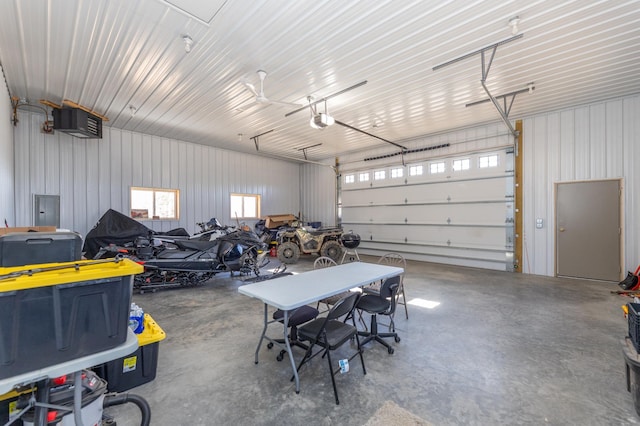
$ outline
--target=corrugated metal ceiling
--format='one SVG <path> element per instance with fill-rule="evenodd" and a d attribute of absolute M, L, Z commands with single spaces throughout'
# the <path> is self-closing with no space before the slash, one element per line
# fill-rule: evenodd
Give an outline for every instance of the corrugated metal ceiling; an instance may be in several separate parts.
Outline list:
<path fill-rule="evenodd" d="M 491 102 L 465 108 L 465 104 L 489 98 L 481 86 L 482 68 L 479 54 L 434 71 L 435 66 L 513 37 L 508 21 L 518 15 L 520 37 L 498 47 L 486 83 L 493 96 L 521 90 L 534 83 L 535 91 L 516 95 L 509 117 L 516 118 L 543 111 L 640 92 L 640 1 L 550 1 L 539 0 L 433 1 L 315 1 L 219 0 L 205 5 L 193 0 L 6 0 L 0 18 L 0 58 L 11 95 L 36 104 L 41 98 L 59 104 L 66 98 L 109 118 L 108 126 L 246 152 L 257 152 L 251 137 L 275 129 L 258 139 L 261 154 L 318 160 L 360 150 L 389 145 L 383 141 L 337 124 L 319 131 L 309 127 L 309 109 L 284 117 L 297 108 L 252 103 L 254 97 L 242 81 L 248 81 L 259 88 L 258 69 L 267 71 L 264 88 L 267 98 L 306 105 L 308 96 L 320 99 L 365 80 L 367 84 L 326 101 L 328 112 L 339 121 L 398 144 L 422 135 L 501 119 Z M 185 52 L 184 35 L 194 40 L 190 53 Z"/>

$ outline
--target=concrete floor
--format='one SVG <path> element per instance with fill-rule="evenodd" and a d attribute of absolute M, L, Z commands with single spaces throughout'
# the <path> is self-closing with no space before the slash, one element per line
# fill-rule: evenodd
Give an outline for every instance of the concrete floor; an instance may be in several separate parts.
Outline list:
<path fill-rule="evenodd" d="M 421 299 L 440 303 L 432 309 L 410 305 L 408 321 L 400 305 L 395 324 L 402 339 L 392 356 L 375 341 L 365 346 L 366 377 L 362 373 L 358 359 L 351 360 L 351 372 L 336 377 L 341 404 L 336 406 L 325 359 L 318 359 L 301 371 L 301 394 L 295 394 L 289 362 L 276 362 L 276 351 L 261 347 L 259 364 L 254 365 L 254 352 L 261 331 L 263 304 L 237 292 L 243 278 L 219 275 L 204 286 L 135 295 L 132 299 L 147 311 L 165 331 L 168 337 L 160 343 L 156 380 L 128 391 L 145 397 L 152 408 L 152 425 L 363 425 L 387 399 L 435 425 L 607 425 L 640 424 L 630 394 L 626 390 L 624 361 L 620 342 L 627 332 L 627 324 L 620 307 L 631 299 L 609 293 L 618 288 L 616 284 L 534 276 L 409 261 L 404 282 L 408 300 Z M 139 425 L 137 409 L 132 404 L 107 409 L 120 426 Z M 290 272 L 312 269 L 312 256 L 288 267 Z M 361 256 L 364 261 L 376 262 L 377 258 Z M 282 329 L 274 327 L 271 334 L 275 337 Z M 303 351 L 296 349 L 298 360 Z"/>

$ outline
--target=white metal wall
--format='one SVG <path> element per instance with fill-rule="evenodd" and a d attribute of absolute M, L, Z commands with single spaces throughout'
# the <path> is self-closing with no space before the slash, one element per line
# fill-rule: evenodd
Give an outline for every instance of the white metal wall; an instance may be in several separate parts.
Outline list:
<path fill-rule="evenodd" d="M 15 226 L 14 207 L 13 209 L 14 187 L 13 150 L 13 126 L 11 123 L 11 117 L 12 111 L 9 93 L 5 84 L 4 79 L 0 80 L 0 222 L 0 227 L 5 225 L 4 223 L 5 219 L 10 226 Z M 0 74 L 2 74 L 2 70 L 0 66 Z"/>
<path fill-rule="evenodd" d="M 33 195 L 38 194 L 61 195 L 61 227 L 73 230 L 85 235 L 105 211 L 111 208 L 126 214 L 129 209 L 130 186 L 180 189 L 180 221 L 144 221 L 145 225 L 159 232 L 182 226 L 191 233 L 197 230 L 196 224 L 215 216 L 224 224 L 235 224 L 235 219 L 230 217 L 229 193 L 262 194 L 262 215 L 299 211 L 299 165 L 294 163 L 228 151 L 182 141 L 160 138 L 138 133 L 103 127 L 103 139 L 79 139 L 60 132 L 46 136 L 39 131 L 45 116 L 35 113 L 21 112 L 19 123 L 15 130 L 15 176 L 16 181 L 15 202 L 17 227 L 33 224 Z"/>
<path fill-rule="evenodd" d="M 524 200 L 523 272 L 554 276 L 554 196 L 553 191 L 554 183 L 581 180 L 619 178 L 623 179 L 623 219 L 624 269 L 633 271 L 640 262 L 640 227 L 637 222 L 640 217 L 640 165 L 640 94 L 528 117 L 523 120 Z M 538 230 L 534 224 L 537 218 L 543 219 L 544 227 Z"/>
<path fill-rule="evenodd" d="M 336 175 L 335 170 L 330 164 L 324 165 L 306 163 L 302 165 L 300 169 L 301 195 L 301 219 L 306 222 L 321 222 L 323 227 L 332 227 L 336 225 L 337 210 L 336 191 Z"/>

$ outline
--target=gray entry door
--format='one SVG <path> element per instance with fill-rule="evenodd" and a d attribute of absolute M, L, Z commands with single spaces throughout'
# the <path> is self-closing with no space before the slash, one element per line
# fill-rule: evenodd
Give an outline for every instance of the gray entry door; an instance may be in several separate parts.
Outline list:
<path fill-rule="evenodd" d="M 619 281 L 621 276 L 621 182 L 617 180 L 556 183 L 556 275 L 561 276 L 610 281 Z"/>

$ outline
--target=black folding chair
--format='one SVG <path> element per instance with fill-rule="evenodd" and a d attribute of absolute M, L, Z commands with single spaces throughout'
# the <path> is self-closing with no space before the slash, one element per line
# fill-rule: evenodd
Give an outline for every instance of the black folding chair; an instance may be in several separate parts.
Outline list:
<path fill-rule="evenodd" d="M 353 314 L 354 308 L 361 293 L 352 292 L 336 302 L 325 317 L 318 318 L 303 325 L 298 330 L 298 339 L 309 342 L 309 347 L 297 368 L 298 372 L 302 366 L 318 355 L 326 356 L 328 361 L 336 403 L 339 404 L 338 394 L 335 379 L 335 375 L 339 372 L 340 368 L 334 370 L 331 358 L 331 351 L 337 349 L 355 337 L 357 344 L 357 351 L 348 358 L 349 362 L 358 354 L 362 363 L 363 374 L 367 374 Z M 313 351 L 316 346 L 322 347 L 317 352 Z M 352 325 L 346 322 L 351 319 Z M 344 322 L 339 319 L 345 317 Z"/>

